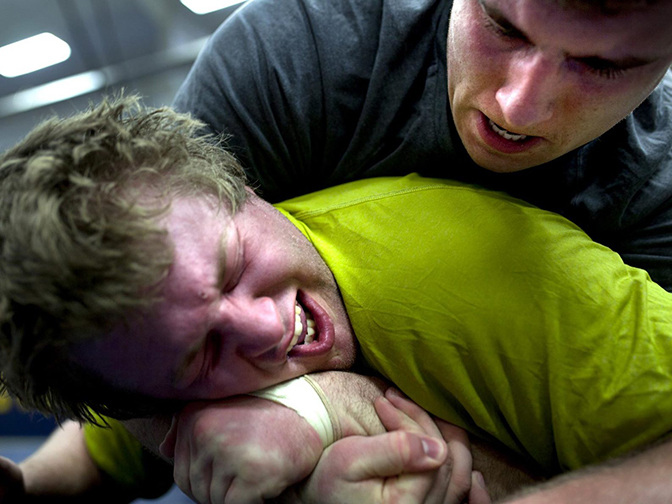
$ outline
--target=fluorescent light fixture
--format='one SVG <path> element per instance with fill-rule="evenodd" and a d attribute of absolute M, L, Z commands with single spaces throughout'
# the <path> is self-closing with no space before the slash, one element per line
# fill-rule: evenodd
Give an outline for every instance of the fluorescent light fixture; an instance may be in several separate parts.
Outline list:
<path fill-rule="evenodd" d="M 196 14 L 201 15 L 216 11 L 224 8 L 243 3 L 244 0 L 180 0 L 183 5 Z"/>
<path fill-rule="evenodd" d="M 24 110 L 52 104 L 101 89 L 106 83 L 106 77 L 102 71 L 91 71 L 72 76 L 16 93 L 12 96 L 13 106 L 16 110 Z"/>
<path fill-rule="evenodd" d="M 0 47 L 0 75 L 10 78 L 29 73 L 67 60 L 71 54 L 70 46 L 66 42 L 52 34 L 46 32 Z"/>

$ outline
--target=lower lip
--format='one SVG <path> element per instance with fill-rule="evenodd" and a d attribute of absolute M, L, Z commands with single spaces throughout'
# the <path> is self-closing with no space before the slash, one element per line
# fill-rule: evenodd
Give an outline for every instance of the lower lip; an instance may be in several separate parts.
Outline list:
<path fill-rule="evenodd" d="M 311 313 L 316 324 L 316 330 L 317 340 L 307 345 L 297 345 L 286 355 L 291 358 L 296 357 L 304 357 L 321 356 L 330 352 L 334 345 L 335 341 L 335 330 L 331 318 L 325 310 L 313 299 L 303 292 L 298 292 L 298 301 Z"/>
<path fill-rule="evenodd" d="M 530 149 L 542 141 L 541 137 L 532 136 L 520 141 L 509 140 L 501 136 L 491 128 L 488 117 L 479 111 L 479 116 L 477 122 L 477 127 L 482 140 L 491 148 L 506 154 L 514 154 L 524 152 Z"/>

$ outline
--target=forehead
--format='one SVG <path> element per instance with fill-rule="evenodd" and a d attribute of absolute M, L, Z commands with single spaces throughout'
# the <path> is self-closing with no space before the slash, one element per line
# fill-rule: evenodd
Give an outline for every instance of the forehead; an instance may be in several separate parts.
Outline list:
<path fill-rule="evenodd" d="M 583 2 L 576 0 L 479 0 L 486 12 L 500 14 L 534 42 L 554 43 L 573 56 L 599 56 L 607 58 L 619 58 L 629 56 L 650 60 L 663 60 L 672 61 L 672 0 L 662 0 L 648 4 L 606 13 L 598 8 L 586 8 L 582 5 L 596 2 Z"/>

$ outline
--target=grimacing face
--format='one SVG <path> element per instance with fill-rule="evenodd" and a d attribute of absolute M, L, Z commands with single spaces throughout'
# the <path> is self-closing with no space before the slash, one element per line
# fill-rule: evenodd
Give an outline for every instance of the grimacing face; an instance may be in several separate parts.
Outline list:
<path fill-rule="evenodd" d="M 349 368 L 353 364 L 356 351 L 353 333 L 333 275 L 315 249 L 296 227 L 268 203 L 253 195 L 233 216 L 206 198 L 177 197 L 164 221 L 174 248 L 174 260 L 161 291 L 162 299 L 141 319 L 127 328 L 119 327 L 100 338 L 79 344 L 73 351 L 75 360 L 86 369 L 99 375 L 114 386 L 155 397 L 186 400 L 220 398 L 253 391 L 312 371 Z"/>
<path fill-rule="evenodd" d="M 590 11 L 562 8 L 554 0 L 454 0 L 447 43 L 448 91 L 453 118 L 462 141 L 473 160 L 481 166 L 495 172 L 513 172 L 548 162 L 598 137 L 624 118 L 650 94 L 672 63 L 672 0 L 661 0 L 644 8 L 608 16 Z"/>

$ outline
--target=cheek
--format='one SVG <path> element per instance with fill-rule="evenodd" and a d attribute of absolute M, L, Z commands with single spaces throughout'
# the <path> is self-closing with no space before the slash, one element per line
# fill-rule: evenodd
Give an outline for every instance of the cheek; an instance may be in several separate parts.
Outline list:
<path fill-rule="evenodd" d="M 506 58 L 499 48 L 495 46 L 489 38 L 489 34 L 485 33 L 472 21 L 466 26 L 459 25 L 454 27 L 455 31 L 450 34 L 448 44 L 448 54 L 449 92 L 456 102 L 455 106 L 460 107 L 460 101 L 468 100 L 470 102 L 475 99 L 481 101 L 478 97 L 484 93 L 494 94 L 505 68 L 507 64 Z"/>
<path fill-rule="evenodd" d="M 580 135 L 584 137 L 583 141 L 589 141 L 599 136 L 611 128 L 632 111 L 647 95 L 641 92 L 641 87 L 633 90 L 632 86 L 623 85 L 619 86 L 607 84 L 600 86 L 591 83 L 585 84 L 577 83 L 572 92 L 566 93 L 560 111 L 556 116 L 559 122 L 563 123 L 568 135 Z"/>

